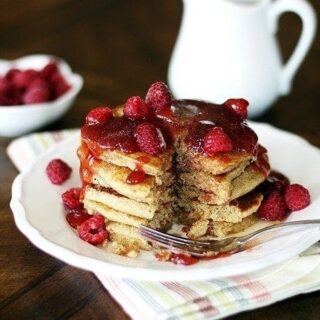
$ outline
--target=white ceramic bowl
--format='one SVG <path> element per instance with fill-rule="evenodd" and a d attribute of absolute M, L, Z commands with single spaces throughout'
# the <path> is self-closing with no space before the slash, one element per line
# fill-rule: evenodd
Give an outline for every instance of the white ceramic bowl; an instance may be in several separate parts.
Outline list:
<path fill-rule="evenodd" d="M 21 135 L 44 126 L 56 120 L 66 113 L 71 106 L 82 87 L 83 83 L 82 77 L 78 74 L 73 73 L 68 64 L 59 58 L 53 56 L 36 54 L 38 55 L 30 55 L 12 61 L 0 60 L 0 75 L 4 75 L 10 68 L 26 69 L 30 68 L 38 70 L 43 68 L 49 61 L 54 60 L 59 61 L 59 68 L 62 75 L 71 86 L 69 90 L 58 98 L 53 101 L 43 103 L 15 106 L 0 106 L 0 136 L 13 137 Z"/>

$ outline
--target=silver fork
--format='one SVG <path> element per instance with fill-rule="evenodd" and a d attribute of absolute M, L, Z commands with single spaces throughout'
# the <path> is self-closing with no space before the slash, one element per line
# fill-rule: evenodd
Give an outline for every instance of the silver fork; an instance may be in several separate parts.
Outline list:
<path fill-rule="evenodd" d="M 286 228 L 294 226 L 316 225 L 320 225 L 320 219 L 316 220 L 306 220 L 282 223 L 269 226 L 263 228 L 244 236 L 236 237 L 231 237 L 220 240 L 194 240 L 166 233 L 156 230 L 141 224 L 139 230 L 142 237 L 151 242 L 174 251 L 185 252 L 195 256 L 207 256 L 214 253 L 236 251 L 241 251 L 249 241 L 251 241 L 268 232 L 273 230 Z"/>

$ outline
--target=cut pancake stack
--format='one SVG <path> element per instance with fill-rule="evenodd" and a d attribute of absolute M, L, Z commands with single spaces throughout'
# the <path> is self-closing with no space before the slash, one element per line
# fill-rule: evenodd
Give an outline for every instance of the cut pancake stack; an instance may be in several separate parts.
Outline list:
<path fill-rule="evenodd" d="M 259 146 L 259 150 L 257 159 L 248 154 L 231 154 L 220 156 L 209 157 L 198 155 L 185 153 L 186 148 L 182 147 L 183 152 L 178 157 L 178 182 L 176 188 L 178 197 L 177 202 L 178 207 L 181 212 L 182 220 L 186 222 L 189 226 L 187 234 L 190 238 L 197 238 L 205 236 L 223 237 L 229 234 L 241 231 L 257 222 L 257 218 L 254 214 L 258 209 L 263 199 L 263 195 L 254 189 L 265 180 L 269 173 L 270 168 L 266 151 L 263 147 Z"/>
<path fill-rule="evenodd" d="M 195 100 L 175 100 L 165 114 L 162 113 L 135 119 L 123 114 L 123 107 L 118 107 L 112 111 L 108 109 L 111 114 L 101 123 L 86 119 L 86 123 L 81 130 L 81 144 L 78 151 L 81 165 L 80 172 L 83 184 L 83 205 L 90 214 L 102 214 L 106 219 L 106 227 L 110 235 L 114 252 L 119 254 L 133 256 L 141 249 L 150 250 L 152 245 L 139 235 L 139 225 L 144 224 L 160 230 L 167 231 L 175 221 L 187 226 L 187 236 L 191 238 L 199 238 L 207 236 L 220 237 L 246 229 L 257 221 L 255 214 L 264 198 L 257 188 L 267 177 L 270 171 L 266 149 L 259 145 L 257 136 L 247 125 L 243 117 L 228 109 L 226 105 L 217 105 Z M 209 131 L 217 127 L 229 136 L 233 144 L 230 150 L 209 154 L 204 148 L 204 139 Z M 136 128 L 146 126 L 149 133 L 139 136 Z"/>
<path fill-rule="evenodd" d="M 92 143 L 83 140 L 78 152 L 81 163 L 80 173 L 84 184 L 83 201 L 85 209 L 91 214 L 102 214 L 106 219 L 106 227 L 113 242 L 113 251 L 119 254 L 133 256 L 141 249 L 151 250 L 150 244 L 139 236 L 138 229 L 139 224 L 147 224 L 153 227 L 164 231 L 171 227 L 173 211 L 172 206 L 173 196 L 172 192 L 171 155 L 170 151 L 163 153 L 159 158 L 139 152 L 129 154 L 116 150 L 104 150 L 97 154 L 97 147 Z M 127 180 L 133 172 L 141 172 L 145 177 L 143 181 L 137 184 L 129 184 Z"/>

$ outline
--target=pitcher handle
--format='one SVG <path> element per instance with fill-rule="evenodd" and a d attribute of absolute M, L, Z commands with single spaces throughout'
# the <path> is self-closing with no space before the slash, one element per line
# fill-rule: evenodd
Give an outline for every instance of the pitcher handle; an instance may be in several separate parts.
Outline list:
<path fill-rule="evenodd" d="M 301 64 L 311 45 L 315 36 L 317 21 L 315 12 L 312 6 L 307 2 L 303 0 L 277 0 L 271 4 L 268 19 L 269 17 L 269 24 L 273 33 L 277 32 L 278 26 L 278 20 L 281 15 L 286 12 L 292 12 L 298 15 L 302 21 L 302 31 L 297 44 L 291 56 L 283 67 L 280 74 L 280 81 L 279 86 L 280 94 L 285 95 L 290 92 L 293 78 Z"/>

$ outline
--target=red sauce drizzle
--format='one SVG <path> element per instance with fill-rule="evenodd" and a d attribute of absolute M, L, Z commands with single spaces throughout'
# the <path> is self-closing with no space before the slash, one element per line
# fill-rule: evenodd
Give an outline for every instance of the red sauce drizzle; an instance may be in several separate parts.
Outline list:
<path fill-rule="evenodd" d="M 128 176 L 125 183 L 133 185 L 138 184 L 144 182 L 146 174 L 142 171 L 132 171 Z"/>
<path fill-rule="evenodd" d="M 191 265 L 196 263 L 202 260 L 211 260 L 215 259 L 228 257 L 232 255 L 232 254 L 237 252 L 236 251 L 220 252 L 215 253 L 211 255 L 201 257 L 197 257 L 190 255 L 182 253 L 177 253 L 166 251 L 164 251 L 160 253 L 155 253 L 155 257 L 160 261 L 167 261 L 171 262 L 175 264 L 184 265 Z"/>
<path fill-rule="evenodd" d="M 93 155 L 91 149 L 89 149 L 87 144 L 86 143 L 82 143 L 80 147 L 78 149 L 78 156 L 80 160 L 80 176 L 82 183 L 83 187 L 84 186 L 91 183 L 94 169 L 94 167 L 99 165 L 100 161 Z"/>
<path fill-rule="evenodd" d="M 204 136 L 211 127 L 218 126 L 222 127 L 232 141 L 234 146 L 234 151 L 244 152 L 256 155 L 257 149 L 257 137 L 253 130 L 248 127 L 246 121 L 242 120 L 239 116 L 224 106 L 196 100 L 175 100 L 173 103 L 173 108 L 169 110 L 171 112 L 150 117 L 147 121 L 152 123 L 162 131 L 166 144 L 167 148 L 171 147 L 177 134 L 184 130 L 189 131 L 185 142 L 196 152 L 203 153 L 202 143 Z M 116 117 L 103 124 L 85 124 L 81 130 L 82 138 L 87 141 L 93 142 L 101 149 L 120 150 L 126 153 L 132 153 L 140 151 L 139 147 L 134 136 L 135 127 L 142 121 L 135 121 L 122 117 Z M 92 148 L 91 143 L 89 143 L 89 148 Z M 94 155 L 96 156 L 95 151 L 92 150 Z"/>
<path fill-rule="evenodd" d="M 196 263 L 200 260 L 198 258 L 184 254 L 176 253 L 172 253 L 170 259 L 170 261 L 174 263 L 175 264 L 187 265 L 191 265 Z"/>
<path fill-rule="evenodd" d="M 259 145 L 258 147 L 257 162 L 256 160 L 253 164 L 253 168 L 258 171 L 262 173 L 264 176 L 268 176 L 268 175 L 270 172 L 270 165 L 268 161 L 267 152 L 267 151 L 263 146 Z"/>
<path fill-rule="evenodd" d="M 139 157 L 138 156 L 135 171 L 131 172 L 128 176 L 126 180 L 127 183 L 130 184 L 137 184 L 141 183 L 145 181 L 146 175 L 143 169 L 143 165 L 149 162 L 151 158 L 146 155 L 144 155 Z"/>
<path fill-rule="evenodd" d="M 204 137 L 210 129 L 216 126 L 222 127 L 232 141 L 233 143 L 233 151 L 244 152 L 255 155 L 257 151 L 257 145 L 258 137 L 252 129 L 248 127 L 247 123 L 236 114 L 224 106 L 196 100 L 177 100 L 175 104 L 179 107 L 189 106 L 193 106 L 199 110 L 198 114 L 192 118 L 192 122 L 189 126 L 189 133 L 186 138 L 186 141 L 196 153 L 205 153 L 202 146 Z"/>
<path fill-rule="evenodd" d="M 283 194 L 286 188 L 289 186 L 290 182 L 288 178 L 280 172 L 273 170 L 272 169 L 269 175 L 265 181 L 256 188 L 257 192 L 259 192 L 263 193 L 266 198 L 272 191 L 276 190 Z"/>

